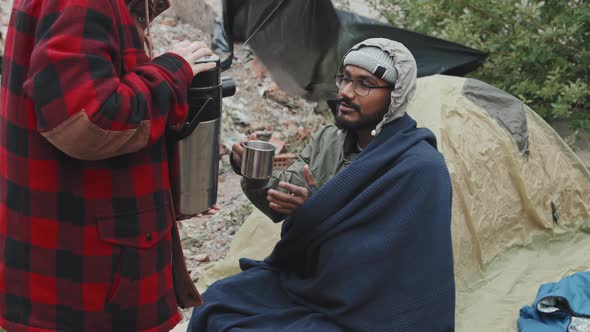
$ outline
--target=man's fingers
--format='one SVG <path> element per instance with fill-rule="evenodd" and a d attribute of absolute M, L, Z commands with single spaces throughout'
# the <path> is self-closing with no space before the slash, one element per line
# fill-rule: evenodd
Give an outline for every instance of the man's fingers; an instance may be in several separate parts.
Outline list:
<path fill-rule="evenodd" d="M 280 182 L 278 186 L 298 196 L 302 197 L 307 198 L 308 194 L 307 189 L 303 187 L 297 186 L 290 183 L 284 182 Z"/>
<path fill-rule="evenodd" d="M 218 210 L 211 208 L 207 210 L 204 214 L 205 215 L 215 215 L 218 211 Z"/>
<path fill-rule="evenodd" d="M 191 52 L 195 52 L 198 50 L 203 49 L 207 49 L 208 47 L 208 45 L 201 41 L 195 41 L 190 43 L 186 46 L 189 51 Z"/>
<path fill-rule="evenodd" d="M 280 206 L 276 204 L 271 202 L 269 205 L 270 208 L 275 211 L 282 214 L 291 214 L 293 210 L 287 209 Z"/>
<path fill-rule="evenodd" d="M 194 217 L 201 218 L 205 216 L 211 216 L 216 214 L 221 210 L 221 206 L 219 204 L 215 204 L 206 211 L 198 214 Z"/>
<path fill-rule="evenodd" d="M 233 155 L 232 153 L 232 162 L 239 170 L 241 167 L 241 163 L 242 161 L 240 156 L 234 153 Z"/>
<path fill-rule="evenodd" d="M 208 48 L 206 44 L 202 42 L 193 42 L 183 41 L 173 46 L 169 51 L 180 56 L 187 61 L 190 65 L 194 76 L 201 72 L 209 70 L 215 67 L 217 65 L 213 62 L 208 63 L 194 64 L 197 60 L 205 56 L 211 55 L 213 54 L 210 48 Z"/>
<path fill-rule="evenodd" d="M 305 197 L 296 195 L 293 195 L 275 190 L 271 189 L 269 189 L 267 193 L 268 196 L 277 200 L 280 201 L 298 206 L 304 203 L 305 199 Z"/>
<path fill-rule="evenodd" d="M 212 50 L 206 47 L 202 48 L 200 48 L 192 51 L 192 52 L 190 55 L 191 63 L 193 63 L 206 56 L 209 56 L 213 54 Z"/>
<path fill-rule="evenodd" d="M 257 136 L 256 133 L 252 133 L 249 138 L 249 140 L 257 140 Z"/>
<path fill-rule="evenodd" d="M 273 203 L 280 206 L 284 208 L 294 209 L 298 207 L 299 205 L 298 203 L 288 202 L 281 200 L 275 197 L 273 197 L 269 195 L 268 197 L 267 195 L 267 201 L 268 199 L 269 203 Z"/>
<path fill-rule="evenodd" d="M 305 177 L 306 186 L 317 186 L 317 183 L 313 176 L 313 175 L 308 165 L 306 165 L 303 167 L 304 179 Z"/>
<path fill-rule="evenodd" d="M 270 189 L 268 192 L 267 198 L 269 201 L 273 201 L 278 204 L 281 205 L 292 205 L 296 207 L 297 206 L 301 205 L 303 203 L 303 199 L 294 195 L 288 194 L 289 193 L 284 193 Z"/>
<path fill-rule="evenodd" d="M 172 50 L 177 51 L 181 49 L 183 49 L 192 43 L 187 40 L 183 40 L 183 41 L 176 44 L 172 46 Z"/>
<path fill-rule="evenodd" d="M 232 146 L 232 152 L 231 154 L 232 160 L 234 163 L 234 164 L 239 166 L 241 163 L 241 157 L 243 153 L 243 148 L 240 143 L 237 143 Z"/>
<path fill-rule="evenodd" d="M 214 62 L 206 62 L 208 63 L 204 63 L 194 64 L 191 66 L 193 73 L 195 76 L 202 72 L 212 69 L 216 67 L 216 63 Z"/>
<path fill-rule="evenodd" d="M 243 151 L 243 149 L 242 142 L 238 142 L 240 143 L 237 143 L 232 146 L 232 150 L 237 154 L 240 156 L 242 155 Z"/>

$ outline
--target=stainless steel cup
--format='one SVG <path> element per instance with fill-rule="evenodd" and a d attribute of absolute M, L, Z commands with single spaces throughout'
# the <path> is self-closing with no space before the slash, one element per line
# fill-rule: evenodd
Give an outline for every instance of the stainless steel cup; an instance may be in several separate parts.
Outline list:
<path fill-rule="evenodd" d="M 264 141 L 247 141 L 243 143 L 243 150 L 241 166 L 241 172 L 243 176 L 250 179 L 263 180 L 267 180 L 271 177 L 273 168 L 273 162 L 276 147 L 272 144 Z"/>

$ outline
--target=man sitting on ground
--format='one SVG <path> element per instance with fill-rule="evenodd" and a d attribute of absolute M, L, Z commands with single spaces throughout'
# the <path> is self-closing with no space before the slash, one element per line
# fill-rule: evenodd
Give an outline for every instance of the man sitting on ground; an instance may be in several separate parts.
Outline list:
<path fill-rule="evenodd" d="M 428 129 L 416 128 L 416 122 L 404 113 L 416 87 L 416 63 L 412 55 L 402 44 L 384 39 L 370 39 L 356 45 L 345 55 L 337 77 L 339 103 L 335 118 L 335 126 L 328 126 L 315 133 L 298 162 L 286 172 L 277 173 L 265 187 L 246 179 L 242 186 L 252 202 L 277 222 L 287 216 L 282 226 L 281 239 L 265 261 L 241 260 L 241 273 L 214 283 L 204 295 L 205 304 L 194 310 L 188 331 L 437 331 L 453 331 L 455 295 L 450 227 L 451 221 L 451 182 L 443 157 L 436 149 L 436 139 Z M 239 145 L 233 147 L 232 162 L 238 166 L 242 149 Z"/>

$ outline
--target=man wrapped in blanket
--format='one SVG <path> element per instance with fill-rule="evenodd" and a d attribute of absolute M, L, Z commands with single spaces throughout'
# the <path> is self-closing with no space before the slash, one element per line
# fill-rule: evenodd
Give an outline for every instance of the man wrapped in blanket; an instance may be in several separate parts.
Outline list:
<path fill-rule="evenodd" d="M 416 122 L 405 113 L 416 88 L 417 69 L 415 60 L 409 50 L 400 43 L 385 39 L 368 39 L 354 46 L 344 57 L 337 76 L 339 104 L 335 114 L 335 123 L 316 132 L 296 163 L 286 172 L 278 173 L 264 186 L 250 180 L 243 179 L 244 191 L 253 203 L 275 221 L 284 220 L 280 240 L 269 257 L 263 261 L 240 260 L 241 273 L 214 283 L 204 295 L 204 305 L 193 310 L 189 331 L 452 331 L 454 327 L 455 294 L 451 238 L 451 211 L 452 191 L 450 177 L 442 155 L 436 150 L 436 138 L 429 130 L 416 127 Z M 232 160 L 235 166 L 240 164 L 242 149 L 238 143 L 233 147 Z"/>

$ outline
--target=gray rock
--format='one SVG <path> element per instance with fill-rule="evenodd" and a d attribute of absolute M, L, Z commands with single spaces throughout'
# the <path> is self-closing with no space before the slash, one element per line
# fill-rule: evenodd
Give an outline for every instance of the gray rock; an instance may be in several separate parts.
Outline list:
<path fill-rule="evenodd" d="M 207 33 L 211 33 L 215 14 L 213 9 L 208 2 L 212 3 L 215 1 L 195 0 L 173 0 L 170 8 L 166 11 L 166 15 L 179 17 L 183 21 Z"/>

